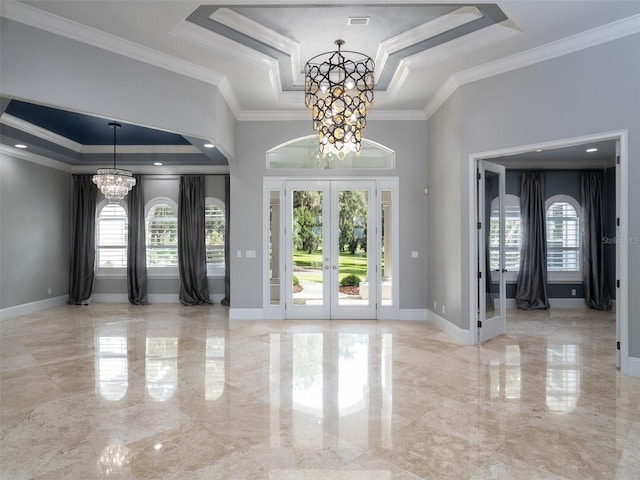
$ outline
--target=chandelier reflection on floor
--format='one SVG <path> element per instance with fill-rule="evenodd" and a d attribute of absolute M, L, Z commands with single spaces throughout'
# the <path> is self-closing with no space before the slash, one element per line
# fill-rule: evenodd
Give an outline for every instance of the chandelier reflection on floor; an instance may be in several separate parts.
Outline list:
<path fill-rule="evenodd" d="M 122 126 L 118 123 L 112 122 L 108 125 L 113 128 L 113 168 L 98 169 L 97 174 L 93 176 L 93 181 L 104 195 L 108 202 L 114 204 L 119 204 L 120 202 L 135 185 L 137 181 L 133 177 L 131 171 L 116 168 L 116 129 Z"/>
<path fill-rule="evenodd" d="M 317 134 L 321 155 L 333 153 L 341 160 L 350 152 L 360 153 L 362 135 L 366 125 L 367 114 L 372 105 L 374 97 L 374 61 L 369 57 L 361 53 L 341 50 L 344 40 L 335 40 L 337 51 L 323 53 L 312 58 L 305 64 L 305 104 L 312 113 L 313 127 Z"/>

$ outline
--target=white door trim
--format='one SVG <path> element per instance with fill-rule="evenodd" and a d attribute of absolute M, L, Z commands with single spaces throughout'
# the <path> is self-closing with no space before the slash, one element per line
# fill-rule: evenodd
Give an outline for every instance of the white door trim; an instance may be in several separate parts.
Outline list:
<path fill-rule="evenodd" d="M 547 149 L 564 147 L 600 141 L 615 140 L 619 142 L 620 148 L 620 181 L 616 189 L 619 207 L 618 216 L 621 220 L 617 238 L 628 239 L 629 199 L 628 150 L 628 130 L 625 129 L 526 145 L 469 154 L 468 169 L 469 189 L 468 216 L 469 248 L 468 252 L 469 292 L 469 338 L 477 339 L 477 329 L 478 313 L 476 307 L 478 303 L 477 292 L 477 270 L 476 253 L 478 249 L 475 220 L 475 213 L 477 193 L 476 173 L 478 160 L 522 153 L 538 149 Z M 617 291 L 616 300 L 616 306 L 617 322 L 620 333 L 620 343 L 621 373 L 630 374 L 629 355 L 629 339 L 628 316 L 629 301 L 628 274 L 629 266 L 628 241 L 617 242 L 617 253 L 619 260 L 619 268 L 616 276 L 620 281 L 620 287 Z"/>

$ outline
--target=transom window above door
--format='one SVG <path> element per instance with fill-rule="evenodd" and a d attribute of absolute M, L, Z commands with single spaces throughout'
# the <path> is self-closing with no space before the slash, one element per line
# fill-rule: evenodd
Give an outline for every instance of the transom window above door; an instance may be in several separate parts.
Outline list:
<path fill-rule="evenodd" d="M 307 169 L 314 170 L 337 169 L 395 169 L 395 152 L 379 144 L 366 139 L 362 139 L 362 149 L 359 155 L 348 153 L 344 159 L 340 160 L 335 156 L 331 154 L 322 155 L 319 150 L 317 136 L 311 135 L 290 141 L 273 148 L 266 153 L 267 169 Z"/>

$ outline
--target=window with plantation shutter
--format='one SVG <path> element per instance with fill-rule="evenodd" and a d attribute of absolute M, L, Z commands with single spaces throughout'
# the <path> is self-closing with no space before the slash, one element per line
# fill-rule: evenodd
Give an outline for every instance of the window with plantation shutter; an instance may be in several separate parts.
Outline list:
<path fill-rule="evenodd" d="M 225 215 L 224 204 L 217 199 L 213 198 L 207 198 L 205 209 L 205 236 L 207 263 L 208 273 L 211 275 L 224 275 L 225 259 Z"/>
<path fill-rule="evenodd" d="M 178 263 L 177 244 L 177 219 L 176 208 L 169 203 L 157 202 L 150 207 L 146 216 L 146 249 L 147 267 L 177 267 Z"/>
<path fill-rule="evenodd" d="M 507 270 L 507 280 L 514 280 L 519 269 L 520 261 L 521 235 L 521 227 L 520 198 L 514 195 L 508 194 L 505 197 L 505 267 Z M 499 269 L 499 210 L 498 199 L 494 199 L 491 205 L 490 228 L 489 236 L 490 266 L 491 271 L 495 271 Z"/>
<path fill-rule="evenodd" d="M 546 221 L 547 249 L 547 268 L 551 278 L 553 272 L 569 272 L 576 276 L 581 270 L 581 256 L 580 252 L 581 242 L 580 233 L 581 229 L 580 220 L 580 205 L 572 198 L 565 195 L 551 197 L 547 200 Z"/>
<path fill-rule="evenodd" d="M 98 269 L 121 269 L 126 268 L 127 262 L 127 252 L 128 230 L 127 214 L 122 205 L 105 203 L 102 207 L 99 206 L 96 224 L 96 265 Z"/>

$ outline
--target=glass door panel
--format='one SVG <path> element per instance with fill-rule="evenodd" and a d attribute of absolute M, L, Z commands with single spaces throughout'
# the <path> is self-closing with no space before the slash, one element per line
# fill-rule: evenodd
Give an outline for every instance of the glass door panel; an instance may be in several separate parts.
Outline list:
<path fill-rule="evenodd" d="M 286 275 L 287 295 L 286 314 L 287 318 L 376 318 L 377 285 L 376 266 L 377 255 L 368 252 L 376 252 L 376 227 L 369 232 L 370 226 L 376 224 L 371 220 L 376 218 L 370 200 L 375 196 L 375 181 L 293 181 L 287 183 L 286 195 L 288 227 L 286 231 Z"/>
<path fill-rule="evenodd" d="M 376 272 L 376 249 L 372 249 L 371 245 L 376 243 L 376 228 L 372 212 L 375 207 L 370 204 L 375 194 L 375 183 L 370 181 L 333 181 L 331 189 L 332 199 L 331 219 L 332 231 L 332 318 L 376 318 L 377 287 L 378 279 L 372 272 Z"/>
<path fill-rule="evenodd" d="M 480 178 L 478 185 L 478 237 L 479 295 L 479 318 L 480 322 L 479 335 L 479 341 L 483 342 L 506 332 L 506 294 L 504 253 L 505 249 L 505 170 L 503 166 L 480 160 L 479 167 Z"/>
<path fill-rule="evenodd" d="M 309 181 L 311 182 L 288 182 L 286 195 L 288 208 L 287 249 L 287 260 L 286 265 L 288 298 L 286 315 L 290 318 L 328 318 L 330 311 L 329 292 L 328 288 L 330 279 L 330 253 L 325 246 L 329 237 L 328 191 L 330 186 L 325 182 Z"/>

